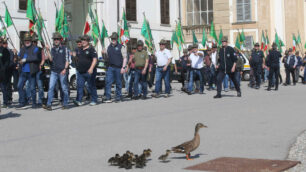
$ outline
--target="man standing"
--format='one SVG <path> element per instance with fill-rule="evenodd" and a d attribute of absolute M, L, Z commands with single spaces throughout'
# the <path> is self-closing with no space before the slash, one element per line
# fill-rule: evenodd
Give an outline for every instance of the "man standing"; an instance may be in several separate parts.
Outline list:
<path fill-rule="evenodd" d="M 216 68 L 219 57 L 219 55 L 217 49 L 218 48 L 216 44 L 215 43 L 212 47 L 211 62 L 212 60 L 211 71 L 211 77 L 209 83 L 209 88 L 211 89 L 215 89 L 216 83 Z"/>
<path fill-rule="evenodd" d="M 258 89 L 260 88 L 261 80 L 261 75 L 263 67 L 264 55 L 264 54 L 259 48 L 259 43 L 256 43 L 251 55 L 250 59 L 250 63 L 252 70 L 253 68 L 253 73 L 255 80 L 255 88 Z"/>
<path fill-rule="evenodd" d="M 43 73 L 43 71 L 42 71 L 44 67 L 45 59 L 45 53 L 43 52 L 43 48 L 39 47 L 38 46 L 38 37 L 35 33 L 33 36 L 32 34 L 33 41 L 33 45 L 37 47 L 38 47 L 39 50 L 41 54 L 42 59 L 40 64 L 39 69 L 40 69 L 39 72 L 36 73 L 36 82 L 38 90 L 38 107 L 41 107 L 43 102 L 44 96 L 44 90 L 42 77 Z"/>
<path fill-rule="evenodd" d="M 203 79 L 204 81 L 204 76 L 203 76 L 201 71 L 204 66 L 204 56 L 203 52 L 198 51 L 198 46 L 196 43 L 192 48 L 192 52 L 189 57 L 189 61 L 191 62 L 190 76 L 188 86 L 188 95 L 191 95 L 193 90 L 193 82 L 195 77 L 198 76 L 200 80 L 200 94 L 203 94 L 204 92 L 204 84 Z"/>
<path fill-rule="evenodd" d="M 76 65 L 77 69 L 77 95 L 77 100 L 73 101 L 76 106 L 80 106 L 83 105 L 82 101 L 84 88 L 85 86 L 85 82 L 87 82 L 90 94 L 91 94 L 91 101 L 90 105 L 93 106 L 97 104 L 97 97 L 98 99 L 95 80 L 92 79 L 92 75 L 95 75 L 97 71 L 96 66 L 98 57 L 95 48 L 90 45 L 90 41 L 91 39 L 88 35 L 84 35 L 81 39 L 82 43 L 82 47 L 79 53 Z M 73 55 L 76 56 L 76 54 Z"/>
<path fill-rule="evenodd" d="M 26 92 L 24 88 L 26 81 L 28 81 L 30 85 L 31 94 L 32 100 L 32 108 L 36 108 L 36 81 L 35 83 L 37 71 L 38 73 L 40 69 L 41 57 L 41 52 L 40 52 L 38 47 L 32 44 L 32 38 L 29 32 L 25 34 L 24 39 L 24 46 L 20 51 L 19 55 L 18 55 L 21 60 L 19 62 L 21 67 L 22 67 L 20 75 L 18 84 L 19 100 L 19 106 L 16 108 L 23 108 L 29 103 L 26 99 Z"/>
<path fill-rule="evenodd" d="M 9 84 L 10 80 L 10 79 L 7 74 L 9 68 L 10 62 L 10 53 L 7 48 L 3 47 L 3 40 L 4 39 L 0 38 L 0 83 L 3 96 L 3 108 L 5 108 L 9 105 L 9 101 L 8 90 L 7 88 Z"/>
<path fill-rule="evenodd" d="M 125 84 L 129 84 L 128 96 L 129 98 L 133 98 L 133 93 L 136 91 L 133 91 L 134 86 L 133 88 L 135 77 L 135 63 L 134 56 L 137 50 L 137 46 L 136 45 L 132 45 L 132 50 L 130 55 L 129 53 L 128 69 L 128 79 L 129 77 L 128 81 L 130 82 Z"/>
<path fill-rule="evenodd" d="M 189 64 L 188 66 L 189 62 L 188 60 L 189 54 L 188 56 L 188 51 L 189 50 L 185 49 L 183 51 L 183 55 L 184 56 L 180 57 L 179 61 L 182 67 L 181 74 L 181 80 L 182 86 L 181 90 L 183 91 L 187 91 L 186 85 L 188 84 L 184 83 L 187 81 L 187 75 L 189 68 Z"/>
<path fill-rule="evenodd" d="M 300 75 L 300 71 L 303 64 L 303 60 L 301 56 L 300 57 L 300 53 L 298 50 L 295 54 L 296 57 L 298 62 L 295 70 L 295 80 L 298 84 L 298 82 Z"/>
<path fill-rule="evenodd" d="M 280 70 L 280 59 L 282 56 L 280 52 L 278 51 L 277 50 L 277 46 L 274 42 L 272 45 L 272 50 L 270 50 L 267 59 L 267 64 L 266 62 L 269 72 L 269 82 L 268 89 L 266 90 L 270 91 L 273 84 L 273 75 L 275 78 L 275 89 L 277 92 L 278 88 L 279 82 L 278 78 Z"/>
<path fill-rule="evenodd" d="M 134 55 L 135 68 L 134 87 L 134 99 L 139 99 L 140 97 L 141 92 L 142 94 L 142 99 L 146 99 L 147 97 L 147 82 L 149 58 L 148 54 L 143 48 L 144 44 L 142 40 L 138 40 L 137 45 L 137 50 Z M 140 83 L 142 90 L 140 93 L 139 87 L 139 83 Z"/>
<path fill-rule="evenodd" d="M 67 75 L 69 64 L 69 53 L 66 47 L 65 46 L 61 46 L 61 42 L 62 38 L 61 34 L 57 32 L 55 32 L 52 37 L 54 46 L 51 50 L 51 54 L 48 54 L 47 57 L 51 63 L 51 74 L 49 84 L 47 105 L 43 107 L 47 110 L 51 111 L 52 109 L 51 107 L 54 94 L 54 90 L 56 83 L 57 85 L 58 80 L 60 80 L 60 82 L 63 94 L 63 100 L 62 105 L 63 105 L 62 109 L 67 109 L 68 107 L 69 96 L 68 91 Z"/>
<path fill-rule="evenodd" d="M 292 76 L 292 80 L 294 85 L 296 85 L 295 71 L 298 63 L 297 57 L 293 54 L 293 50 L 290 48 L 288 51 L 289 54 L 286 63 L 285 61 L 286 71 L 286 84 L 285 82 L 284 86 L 290 85 L 290 73 Z M 277 74 L 276 77 L 278 76 Z"/>
<path fill-rule="evenodd" d="M 222 39 L 222 47 L 219 51 L 219 55 L 218 64 L 216 68 L 218 69 L 217 80 L 217 95 L 213 97 L 216 98 L 221 98 L 222 82 L 226 74 L 229 76 L 229 77 L 233 82 L 237 92 L 237 96 L 240 97 L 241 97 L 241 92 L 240 87 L 235 77 L 235 73 L 236 67 L 237 57 L 235 56 L 235 52 L 233 48 L 229 46 L 228 45 L 228 40 L 226 36 L 225 35 Z"/>
<path fill-rule="evenodd" d="M 111 43 L 109 46 L 107 50 L 108 57 L 107 58 L 108 64 L 109 66 L 106 75 L 106 89 L 105 87 L 106 94 L 106 98 L 105 102 L 110 104 L 111 100 L 111 87 L 114 81 L 116 82 L 116 95 L 115 102 L 118 102 L 122 100 L 122 95 L 121 91 L 122 87 L 122 74 L 125 72 L 126 68 L 126 61 L 127 63 L 126 56 L 126 50 L 124 46 L 118 43 L 118 34 L 114 31 L 110 37 L 111 39 Z"/>
<path fill-rule="evenodd" d="M 160 50 L 155 53 L 156 61 L 157 61 L 156 76 L 155 93 L 151 96 L 158 98 L 160 94 L 162 79 L 164 79 L 166 97 L 169 97 L 170 95 L 170 64 L 172 60 L 172 56 L 170 51 L 167 49 L 166 48 L 166 41 L 162 39 L 159 44 L 160 46 Z"/>

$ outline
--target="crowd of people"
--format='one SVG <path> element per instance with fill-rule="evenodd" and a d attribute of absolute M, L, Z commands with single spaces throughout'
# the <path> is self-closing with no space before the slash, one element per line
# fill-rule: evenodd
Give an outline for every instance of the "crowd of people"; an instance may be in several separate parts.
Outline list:
<path fill-rule="evenodd" d="M 26 34 L 23 40 L 23 45 L 19 52 L 17 50 L 8 48 L 8 43 L 7 39 L 0 38 L 0 80 L 3 97 L 2 108 L 11 107 L 13 100 L 12 92 L 18 91 L 18 108 L 24 108 L 31 104 L 32 108 L 42 108 L 51 111 L 53 99 L 59 87 L 62 109 L 69 109 L 70 91 L 68 79 L 69 70 L 71 63 L 76 67 L 77 89 L 77 95 L 73 102 L 77 106 L 83 105 L 84 89 L 88 92 L 91 107 L 98 104 L 98 97 L 96 83 L 98 55 L 95 49 L 91 44 L 91 38 L 87 35 L 82 36 L 77 42 L 77 49 L 71 50 L 66 46 L 60 33 L 55 32 L 52 37 L 53 41 L 52 47 L 46 46 L 42 47 L 38 46 L 38 39 L 36 35 Z M 102 101 L 106 103 L 113 102 L 119 102 L 123 100 L 122 90 L 127 91 L 127 97 L 131 99 L 148 99 L 148 89 L 153 92 L 152 97 L 159 98 L 163 92 L 165 97 L 169 97 L 172 89 L 170 80 L 174 72 L 178 75 L 178 68 L 170 50 L 166 48 L 167 43 L 164 39 L 159 42 L 159 48 L 152 53 L 148 53 L 143 41 L 138 39 L 137 44 L 131 46 L 131 52 L 127 53 L 127 47 L 118 42 L 118 35 L 115 31 L 110 37 L 111 42 L 107 49 L 102 51 L 103 60 L 107 65 L 105 90 Z M 189 95 L 197 93 L 204 94 L 204 86 L 209 90 L 216 90 L 217 94 L 213 98 L 221 98 L 223 87 L 226 92 L 230 89 L 236 90 L 238 98 L 242 96 L 240 86 L 241 76 L 246 62 L 240 50 L 229 46 L 227 37 L 223 36 L 221 48 L 214 44 L 204 51 L 199 50 L 197 44 L 188 46 L 188 49 L 183 49 L 183 55 L 179 58 L 181 90 Z M 283 82 L 280 73 L 280 65 L 284 62 L 286 77 L 283 86 L 297 83 L 300 76 L 300 72 L 304 72 L 302 82 L 306 84 L 306 52 L 304 59 L 300 56 L 298 51 L 294 52 L 292 48 L 287 50 L 283 58 L 275 43 L 266 54 L 260 49 L 260 45 L 256 42 L 249 58 L 251 70 L 250 87 L 257 89 L 265 82 L 269 80 L 268 91 L 272 89 L 279 90 L 279 82 Z M 42 77 L 46 63 L 50 64 L 51 71 L 47 96 L 44 91 Z M 115 83 L 115 93 L 112 97 L 112 87 Z M 122 88 L 124 80 L 125 88 Z M 164 91 L 163 90 L 162 83 L 164 83 Z"/>

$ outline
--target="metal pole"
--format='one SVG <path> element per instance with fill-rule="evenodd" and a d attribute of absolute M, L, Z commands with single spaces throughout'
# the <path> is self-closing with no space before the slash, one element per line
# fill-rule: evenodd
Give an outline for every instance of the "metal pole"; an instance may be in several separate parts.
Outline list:
<path fill-rule="evenodd" d="M 9 38 L 9 41 L 11 45 L 12 45 L 14 49 L 16 49 L 9 34 L 9 33 L 5 24 L 3 21 L 2 17 L 0 15 L 0 18 L 1 22 L 4 27 Z"/>
<path fill-rule="evenodd" d="M 23 46 L 24 44 L 21 40 L 20 36 L 16 27 L 13 21 L 10 13 L 9 10 L 7 10 L 11 20 L 12 20 L 13 27 L 14 27 L 16 32 L 19 39 L 22 44 Z M 3 2 L 4 4 L 6 8 L 7 9 L 8 9 L 6 4 L 4 0 Z"/>

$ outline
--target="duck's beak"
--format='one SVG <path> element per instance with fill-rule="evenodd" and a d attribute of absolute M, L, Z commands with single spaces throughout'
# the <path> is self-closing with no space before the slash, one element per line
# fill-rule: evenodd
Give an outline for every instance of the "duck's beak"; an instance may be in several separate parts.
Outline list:
<path fill-rule="evenodd" d="M 202 128 L 209 128 L 207 126 L 203 125 Z"/>

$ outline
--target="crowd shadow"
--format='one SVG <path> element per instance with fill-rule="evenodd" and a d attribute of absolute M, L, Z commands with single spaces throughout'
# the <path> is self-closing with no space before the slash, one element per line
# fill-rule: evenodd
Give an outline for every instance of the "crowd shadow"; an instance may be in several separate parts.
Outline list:
<path fill-rule="evenodd" d="M 6 114 L 1 114 L 0 116 L 0 120 L 3 120 L 9 118 L 17 118 L 21 116 L 21 114 L 10 112 Z"/>

